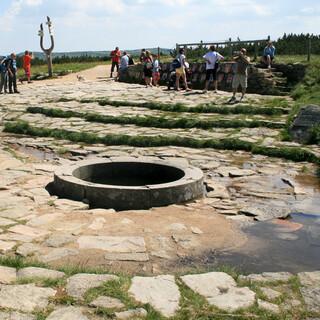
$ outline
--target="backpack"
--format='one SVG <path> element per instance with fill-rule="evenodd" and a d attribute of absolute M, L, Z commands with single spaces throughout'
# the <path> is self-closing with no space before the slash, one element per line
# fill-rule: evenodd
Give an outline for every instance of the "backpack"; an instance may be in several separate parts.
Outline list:
<path fill-rule="evenodd" d="M 177 69 L 181 68 L 181 63 L 178 59 L 174 59 L 172 63 L 172 67 L 173 69 Z"/>

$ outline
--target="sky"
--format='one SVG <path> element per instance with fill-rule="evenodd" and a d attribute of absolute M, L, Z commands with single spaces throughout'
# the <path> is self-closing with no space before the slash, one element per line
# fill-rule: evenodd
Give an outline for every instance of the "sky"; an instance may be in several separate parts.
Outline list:
<path fill-rule="evenodd" d="M 145 47 L 149 48 L 153 47 L 174 48 L 176 43 L 186 43 L 203 41 L 208 42 L 224 41 L 228 38 L 246 40 L 263 39 L 270 35 L 273 40 L 287 33 L 307 33 L 320 34 L 320 0 L 270 0 L 266 1 L 248 0 L 0 0 L 0 53 L 19 52 L 26 50 L 40 51 L 38 32 L 40 23 L 46 21 L 46 15 L 50 16 L 53 22 L 55 39 L 55 52 L 74 51 L 109 50 L 118 45 L 121 49 L 137 49 Z M 48 45 L 48 31 L 45 26 L 45 41 Z"/>

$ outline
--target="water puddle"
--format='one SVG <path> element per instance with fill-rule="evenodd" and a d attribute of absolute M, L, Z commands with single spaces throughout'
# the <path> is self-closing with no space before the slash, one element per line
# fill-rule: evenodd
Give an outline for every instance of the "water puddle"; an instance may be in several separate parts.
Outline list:
<path fill-rule="evenodd" d="M 276 219 L 270 221 L 257 223 L 244 229 L 248 237 L 248 242 L 244 247 L 234 252 L 221 253 L 216 256 L 216 263 L 231 265 L 246 273 L 270 271 L 287 271 L 296 272 L 319 269 L 320 263 L 320 206 L 318 214 L 312 214 L 294 213 L 289 220 L 280 220 Z"/>

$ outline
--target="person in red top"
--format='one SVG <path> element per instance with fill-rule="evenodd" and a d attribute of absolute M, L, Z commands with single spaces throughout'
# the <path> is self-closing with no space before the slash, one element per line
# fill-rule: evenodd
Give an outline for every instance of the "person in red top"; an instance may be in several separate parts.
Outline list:
<path fill-rule="evenodd" d="M 25 51 L 25 55 L 23 57 L 23 68 L 25 72 L 25 75 L 27 79 L 28 83 L 31 83 L 31 65 L 32 55 L 29 51 Z"/>
<path fill-rule="evenodd" d="M 119 71 L 119 67 L 121 56 L 121 50 L 120 52 L 119 47 L 116 47 L 115 50 L 112 51 L 110 56 L 111 56 L 112 63 L 111 70 L 110 78 L 114 77 L 113 76 L 114 68 L 116 67 L 118 73 Z"/>

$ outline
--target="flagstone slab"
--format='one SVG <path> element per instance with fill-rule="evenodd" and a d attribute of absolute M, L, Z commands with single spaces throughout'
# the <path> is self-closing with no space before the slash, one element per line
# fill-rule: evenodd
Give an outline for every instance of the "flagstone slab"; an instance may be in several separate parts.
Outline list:
<path fill-rule="evenodd" d="M 36 320 L 36 317 L 32 315 L 24 314 L 17 312 L 0 312 L 0 320 Z"/>
<path fill-rule="evenodd" d="M 47 254 L 39 257 L 41 261 L 47 263 L 53 261 L 59 260 L 65 258 L 69 256 L 74 256 L 79 254 L 79 252 L 77 249 L 65 248 L 54 248 Z"/>
<path fill-rule="evenodd" d="M 103 250 L 107 252 L 114 253 L 137 253 L 146 252 L 145 242 L 143 237 L 135 237 L 129 236 L 131 237 L 113 236 L 82 236 L 77 240 L 80 249 L 98 249 Z"/>
<path fill-rule="evenodd" d="M 47 320 L 89 320 L 88 317 L 83 314 L 81 308 L 77 307 L 69 306 L 71 307 L 63 307 L 56 310 L 51 313 L 46 319 Z"/>
<path fill-rule="evenodd" d="M 192 290 L 205 297 L 210 304 L 224 310 L 234 311 L 241 308 L 247 308 L 254 304 L 255 300 L 255 293 L 246 287 L 238 287 L 234 279 L 228 274 L 221 272 L 211 272 L 211 273 L 192 275 L 188 275 L 181 277 L 182 281 Z"/>
<path fill-rule="evenodd" d="M 175 280 L 174 276 L 170 275 L 160 275 L 162 276 L 150 277 L 134 277 L 132 280 L 132 284 L 128 292 L 134 297 L 134 299 L 142 303 L 148 303 L 165 316 L 168 317 L 174 316 L 174 315 L 179 308 L 180 292 Z"/>
<path fill-rule="evenodd" d="M 25 285 L 0 285 L 0 308 L 5 308 L 12 309 L 17 311 L 26 312 L 31 312 L 44 309 L 48 306 L 49 299 L 54 297 L 56 293 L 56 290 L 49 288 L 43 288 L 37 287 L 33 284 L 29 284 Z"/>
<path fill-rule="evenodd" d="M 0 240 L 0 252 L 3 252 L 4 253 L 11 250 L 16 244 L 16 242 L 10 241 L 4 241 Z"/>
<path fill-rule="evenodd" d="M 20 269 L 17 273 L 17 275 L 18 279 L 33 278 L 40 278 L 53 279 L 57 279 L 61 278 L 65 276 L 65 273 L 54 270 L 46 269 L 47 268 L 29 267 L 28 267 Z"/>
<path fill-rule="evenodd" d="M 300 282 L 302 286 L 300 289 L 300 291 L 307 307 L 308 311 L 314 312 L 316 313 L 320 313 L 320 271 L 316 271 L 312 272 L 302 272 L 298 274 L 298 277 Z"/>
<path fill-rule="evenodd" d="M 118 299 L 106 296 L 100 296 L 90 303 L 89 305 L 93 307 L 99 307 L 109 309 L 121 309 L 125 307 L 125 305 Z"/>
<path fill-rule="evenodd" d="M 12 282 L 16 281 L 17 276 L 17 272 L 15 268 L 8 267 L 4 266 L 0 266 L 0 284 L 9 284 Z"/>
<path fill-rule="evenodd" d="M 68 295 L 78 299 L 82 299 L 86 291 L 92 288 L 98 287 L 100 286 L 105 282 L 117 280 L 119 280 L 119 277 L 114 275 L 104 274 L 87 274 L 83 273 L 81 274 L 77 274 L 72 276 L 67 280 L 67 284 L 66 288 Z"/>
<path fill-rule="evenodd" d="M 34 228 L 29 226 L 23 225 L 17 225 L 15 226 L 10 228 L 8 231 L 26 236 L 33 238 L 33 239 L 43 237 L 51 233 L 47 230 L 42 230 L 38 228 Z"/>

